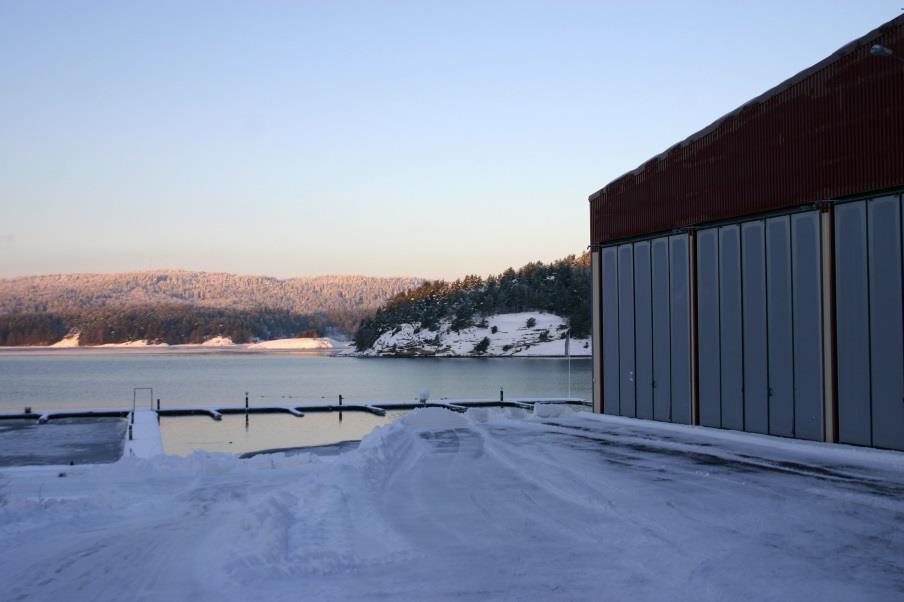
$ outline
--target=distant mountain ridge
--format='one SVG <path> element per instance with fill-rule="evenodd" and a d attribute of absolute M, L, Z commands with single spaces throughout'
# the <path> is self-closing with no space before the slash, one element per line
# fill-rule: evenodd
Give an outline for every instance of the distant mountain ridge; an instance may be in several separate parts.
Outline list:
<path fill-rule="evenodd" d="M 0 279 L 0 345 L 45 345 L 57 342 L 68 334 L 78 331 L 80 344 L 91 345 L 144 340 L 173 344 L 202 342 L 216 336 L 228 337 L 237 342 L 266 339 L 354 332 L 360 321 L 370 316 L 389 298 L 423 283 L 423 279 L 407 277 L 325 276 L 280 279 L 266 276 L 253 276 L 181 270 L 153 270 L 118 274 L 61 274 Z"/>
<path fill-rule="evenodd" d="M 152 270 L 139 272 L 108 274 L 83 273 L 33 276 L 0 279 L 0 313 L 69 312 L 92 308 L 184 303 L 226 309 L 277 309 L 302 314 L 343 310 L 376 309 L 392 296 L 421 284 L 424 279 L 409 277 L 382 277 L 331 275 L 282 279 L 266 276 L 237 275 L 228 273 L 179 270 Z"/>

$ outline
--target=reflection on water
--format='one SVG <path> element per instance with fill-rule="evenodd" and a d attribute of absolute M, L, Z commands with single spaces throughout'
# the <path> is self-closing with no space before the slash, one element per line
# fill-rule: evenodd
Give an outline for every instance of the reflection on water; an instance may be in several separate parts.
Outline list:
<path fill-rule="evenodd" d="M 187 455 L 198 450 L 238 454 L 262 450 L 325 445 L 362 438 L 376 427 L 386 424 L 407 413 L 402 411 L 389 411 L 382 417 L 362 412 L 324 413 L 308 413 L 302 419 L 284 414 L 260 414 L 248 416 L 247 425 L 245 415 L 225 415 L 220 422 L 204 416 L 161 417 L 161 432 L 165 451 L 170 454 Z"/>

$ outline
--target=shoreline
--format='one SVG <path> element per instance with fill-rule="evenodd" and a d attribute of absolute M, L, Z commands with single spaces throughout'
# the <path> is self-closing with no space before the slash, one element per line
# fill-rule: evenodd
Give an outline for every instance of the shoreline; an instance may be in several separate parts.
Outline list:
<path fill-rule="evenodd" d="M 350 354 L 346 348 L 324 348 L 312 349 L 290 348 L 249 348 L 251 345 L 213 346 L 198 344 L 186 344 L 184 345 L 173 345 L 123 346 L 119 347 L 103 346 L 62 347 L 42 346 L 0 346 L 0 356 L 31 355 L 133 355 L 200 354 L 285 355 L 283 354 L 322 356 L 355 359 L 421 359 L 428 360 L 446 359 L 459 360 L 468 359 L 475 360 L 498 359 L 569 359 L 564 355 L 483 355 L 479 356 L 467 355 L 410 355 L 404 354 L 366 355 L 355 352 Z M 592 360 L 592 355 L 571 355 L 572 360 Z"/>

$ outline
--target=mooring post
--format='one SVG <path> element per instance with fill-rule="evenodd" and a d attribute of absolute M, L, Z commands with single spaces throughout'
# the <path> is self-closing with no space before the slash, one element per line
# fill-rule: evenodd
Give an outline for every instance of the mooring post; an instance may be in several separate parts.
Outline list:
<path fill-rule="evenodd" d="M 339 405 L 341 408 L 343 401 L 343 395 L 341 394 L 339 394 Z M 339 421 L 341 422 L 343 418 L 341 409 L 340 408 L 339 415 Z"/>
<path fill-rule="evenodd" d="M 159 413 L 160 410 L 160 398 L 157 398 L 156 403 L 156 408 Z"/>
<path fill-rule="evenodd" d="M 339 401 L 339 402 L 340 407 L 343 403 L 343 395 L 341 394 L 340 393 L 338 397 Z"/>
<path fill-rule="evenodd" d="M 135 411 L 133 410 L 130 414 L 130 427 L 131 429 L 131 425 L 134 424 Z"/>
<path fill-rule="evenodd" d="M 249 393 L 245 391 L 245 411 L 246 415 L 248 414 L 249 406 Z"/>
<path fill-rule="evenodd" d="M 504 392 L 502 387 L 500 387 L 499 401 L 502 402 L 504 401 Z"/>
<path fill-rule="evenodd" d="M 131 423 L 128 428 L 128 434 L 130 442 L 132 439 L 133 441 L 133 428 Z"/>

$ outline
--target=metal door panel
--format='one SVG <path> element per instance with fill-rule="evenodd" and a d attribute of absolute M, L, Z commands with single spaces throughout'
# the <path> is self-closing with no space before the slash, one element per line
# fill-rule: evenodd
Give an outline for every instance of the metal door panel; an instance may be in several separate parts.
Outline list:
<path fill-rule="evenodd" d="M 741 229 L 742 241 L 742 291 L 743 335 L 744 429 L 751 432 L 768 433 L 768 384 L 765 252 L 765 225 L 763 221 L 744 222 Z"/>
<path fill-rule="evenodd" d="M 796 214 L 791 217 L 792 237 L 792 285 L 794 360 L 794 431 L 795 437 L 816 440 L 824 440 L 824 426 L 823 422 L 824 406 L 823 395 L 822 302 L 820 217 L 817 211 Z"/>
<path fill-rule="evenodd" d="M 632 245 L 627 244 L 618 246 L 619 311 L 619 339 L 620 397 L 620 415 L 634 417 L 636 413 L 635 404 L 635 368 L 634 293 L 633 252 Z"/>
<path fill-rule="evenodd" d="M 613 247 L 602 248 L 602 307 L 603 391 L 603 400 L 604 412 L 608 414 L 619 414 L 619 390 L 620 372 L 619 368 L 618 297 L 618 272 L 617 249 Z"/>
<path fill-rule="evenodd" d="M 650 241 L 634 243 L 634 287 L 635 297 L 636 375 L 635 379 L 636 393 L 636 412 L 638 418 L 653 419 L 653 352 L 652 329 L 652 294 Z"/>
<path fill-rule="evenodd" d="M 871 444 L 869 300 L 868 292 L 866 203 L 861 201 L 836 205 L 835 210 L 835 235 L 837 370 L 838 429 L 840 442 L 864 445 Z"/>
<path fill-rule="evenodd" d="M 740 264 L 740 228 L 736 225 L 719 228 L 720 248 L 719 266 L 720 304 L 720 316 L 721 398 L 721 407 L 722 427 L 737 430 L 743 430 L 743 342 Z"/>
<path fill-rule="evenodd" d="M 870 292 L 870 324 L 872 423 L 873 446 L 904 450 L 904 331 L 902 325 L 901 237 L 900 203 L 895 195 L 872 200 L 868 204 L 868 253 Z"/>
<path fill-rule="evenodd" d="M 719 304 L 718 228 L 697 231 L 697 312 L 699 384 L 699 400 L 700 424 L 706 426 L 721 427 L 720 352 Z"/>
<path fill-rule="evenodd" d="M 783 216 L 766 220 L 767 309 L 768 321 L 769 420 L 769 433 L 775 435 L 794 436 L 794 400 L 791 271 L 790 222 L 789 217 Z"/>
<path fill-rule="evenodd" d="M 687 235 L 675 235 L 670 237 L 670 265 L 671 345 L 671 389 L 672 421 L 687 424 L 691 422 L 690 354 L 691 356 L 690 338 L 689 260 L 689 244 Z"/>
<path fill-rule="evenodd" d="M 654 416 L 656 420 L 669 421 L 671 417 L 671 406 L 670 299 L 669 248 L 667 237 L 652 240 L 652 304 L 653 308 L 652 329 L 653 333 L 654 409 Z"/>

